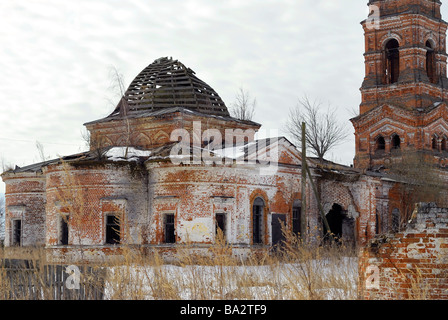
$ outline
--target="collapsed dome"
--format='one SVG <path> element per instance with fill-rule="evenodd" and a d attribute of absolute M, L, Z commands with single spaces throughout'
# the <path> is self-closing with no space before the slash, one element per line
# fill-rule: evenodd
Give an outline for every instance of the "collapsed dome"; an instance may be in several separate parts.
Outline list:
<path fill-rule="evenodd" d="M 132 82 L 118 105 L 114 111 L 110 116 L 123 115 L 135 115 L 175 107 L 181 107 L 205 114 L 226 117 L 230 116 L 227 108 L 218 94 L 207 84 L 195 76 L 195 72 L 177 60 L 171 58 L 165 57 L 156 60 L 142 71 Z"/>

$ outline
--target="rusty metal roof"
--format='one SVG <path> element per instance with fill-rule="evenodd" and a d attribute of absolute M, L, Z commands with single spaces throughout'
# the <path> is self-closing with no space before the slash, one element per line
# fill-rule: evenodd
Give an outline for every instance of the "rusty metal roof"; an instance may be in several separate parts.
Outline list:
<path fill-rule="evenodd" d="M 132 82 L 115 109 L 108 117 L 135 115 L 175 107 L 181 107 L 204 114 L 229 117 L 229 111 L 220 97 L 208 84 L 196 77 L 195 72 L 177 60 L 171 58 L 165 57 L 156 60 L 140 72 Z"/>

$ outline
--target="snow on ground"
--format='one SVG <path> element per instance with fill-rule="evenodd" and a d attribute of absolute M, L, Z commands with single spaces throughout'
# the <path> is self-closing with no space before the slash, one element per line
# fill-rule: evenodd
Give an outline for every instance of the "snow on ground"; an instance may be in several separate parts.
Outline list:
<path fill-rule="evenodd" d="M 236 299 L 275 300 L 314 299 L 339 300 L 356 299 L 358 274 L 357 267 L 357 258 L 349 257 L 342 257 L 338 261 L 314 260 L 299 264 L 278 263 L 273 265 L 251 266 L 209 266 L 195 265 L 177 266 L 173 265 L 149 266 L 126 266 L 110 268 L 106 290 L 105 299 L 180 299 L 185 300 Z"/>

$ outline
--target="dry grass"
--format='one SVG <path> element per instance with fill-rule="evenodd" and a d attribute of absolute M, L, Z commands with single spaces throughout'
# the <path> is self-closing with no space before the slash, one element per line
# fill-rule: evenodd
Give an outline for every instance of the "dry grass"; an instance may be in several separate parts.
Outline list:
<path fill-rule="evenodd" d="M 104 299 L 117 300 L 142 300 L 146 299 L 167 300 L 233 300 L 320 300 L 324 299 L 339 300 L 354 300 L 358 298 L 358 268 L 356 254 L 353 250 L 340 245 L 326 246 L 305 246 L 297 238 L 276 251 L 260 250 L 243 257 L 234 253 L 232 247 L 223 242 L 219 242 L 207 251 L 201 251 L 189 244 L 177 249 L 176 261 L 167 262 L 159 251 L 155 249 L 150 252 L 143 252 L 130 247 L 124 247 L 122 256 L 118 259 L 111 259 L 94 267 L 107 270 L 104 282 L 92 275 L 81 273 L 81 283 L 88 283 L 89 288 L 95 287 L 104 292 Z M 40 270 L 23 271 L 11 278 L 6 269 L 0 266 L 0 299 L 14 300 L 19 299 L 54 299 L 54 289 L 45 283 L 45 274 Z M 45 263 L 47 252 L 41 248 L 9 248 L 0 250 L 0 258 L 27 259 L 33 264 Z M 417 268 L 409 279 L 407 292 L 402 296 L 408 299 L 430 299 L 431 289 Z M 23 294 L 13 294 L 21 284 L 28 283 L 26 279 L 33 279 L 31 284 L 40 290 L 28 291 Z M 81 299 L 76 293 L 68 296 L 69 299 Z M 87 299 L 95 299 L 92 293 Z"/>
<path fill-rule="evenodd" d="M 223 241 L 219 241 L 205 253 L 197 251 L 190 244 L 177 250 L 176 263 L 167 264 L 157 250 L 146 256 L 125 250 L 124 256 L 133 256 L 117 264 L 113 263 L 109 265 L 108 279 L 105 290 L 107 299 L 190 299 L 194 300 L 231 299 L 286 300 L 301 299 L 357 299 L 357 258 L 353 251 L 342 246 L 304 246 L 296 239 L 289 239 L 288 244 L 275 252 L 270 250 L 260 250 L 244 257 L 236 255 L 230 246 Z"/>
<path fill-rule="evenodd" d="M 206 251 L 200 251 L 188 244 L 177 250 L 176 261 L 168 264 L 157 250 L 144 253 L 129 247 L 124 247 L 122 256 L 116 260 L 112 259 L 98 266 L 107 269 L 106 281 L 102 283 L 82 276 L 80 281 L 91 281 L 90 285 L 104 286 L 105 299 L 128 299 L 132 300 L 151 299 L 199 299 L 203 300 L 224 299 L 292 300 L 297 299 L 357 299 L 357 258 L 353 251 L 341 246 L 304 246 L 299 239 L 288 235 L 287 244 L 278 250 L 259 250 L 243 257 L 236 254 L 230 246 L 222 239 Z M 4 299 L 52 299 L 51 288 L 46 287 L 41 273 L 34 271 L 34 281 L 39 282 L 42 289 L 38 295 L 20 296 L 11 296 L 11 287 L 20 280 L 7 278 L 5 268 L 0 268 L 0 297 Z M 0 251 L 0 258 L 8 257 L 44 262 L 46 258 L 44 249 L 11 248 Z"/>
<path fill-rule="evenodd" d="M 150 252 L 124 246 L 120 257 L 96 264 L 95 268 L 105 270 L 105 282 L 91 274 L 81 274 L 81 283 L 87 283 L 89 288 L 99 288 L 104 294 L 103 298 L 113 300 L 141 300 L 146 299 L 169 300 L 224 300 L 234 299 L 239 300 L 319 300 L 323 299 L 340 300 L 353 300 L 358 298 L 358 271 L 357 256 L 355 250 L 340 245 L 310 246 L 303 245 L 298 238 L 288 235 L 284 246 L 275 251 L 261 249 L 244 256 L 236 254 L 235 249 L 219 239 L 214 246 L 202 251 L 190 244 L 178 247 L 174 261 L 167 262 L 159 251 L 154 249 Z M 37 269 L 8 274 L 8 270 L 0 265 L 0 299 L 14 300 L 19 299 L 54 299 L 54 289 L 45 282 L 45 273 Z M 49 263 L 46 259 L 48 252 L 41 248 L 0 248 L 0 259 L 9 258 L 30 260 L 33 265 Z M 426 299 L 430 297 L 430 290 L 417 269 L 409 281 L 408 299 Z M 30 282 L 35 289 L 16 294 L 19 285 Z M 75 294 L 71 294 L 68 299 L 81 299 Z M 87 293 L 87 299 L 95 299 L 94 295 Z"/>
<path fill-rule="evenodd" d="M 251 299 L 285 300 L 300 299 L 356 299 L 357 285 L 357 261 L 352 251 L 341 246 L 325 247 L 308 247 L 301 245 L 297 239 L 289 239 L 288 244 L 275 252 L 271 250 L 259 250 L 243 257 L 234 253 L 232 248 L 221 239 L 213 246 L 204 251 L 199 250 L 188 244 L 178 249 L 175 262 L 167 263 L 157 249 L 148 254 L 126 246 L 120 259 L 112 259 L 96 266 L 107 269 L 106 281 L 102 283 L 81 274 L 81 281 L 89 281 L 91 286 L 102 286 L 106 299 L 128 299 L 132 300 L 151 299 L 193 299 L 207 300 L 218 299 L 236 299 L 240 300 Z M 0 268 L 0 299 L 52 299 L 52 289 L 46 285 L 43 273 L 37 270 L 20 272 L 12 279 L 5 268 Z M 0 251 L 0 258 L 26 259 L 38 263 L 46 263 L 46 251 L 41 248 L 8 248 Z M 11 295 L 13 286 L 23 283 L 23 275 L 31 272 L 34 286 L 41 288 L 38 294 L 20 295 Z"/>

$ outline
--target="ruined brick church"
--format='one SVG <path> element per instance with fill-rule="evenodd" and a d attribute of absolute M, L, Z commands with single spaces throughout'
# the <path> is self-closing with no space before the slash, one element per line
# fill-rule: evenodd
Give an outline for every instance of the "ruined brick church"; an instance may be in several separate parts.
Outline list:
<path fill-rule="evenodd" d="M 324 236 L 323 215 L 327 221 L 332 232 L 345 241 L 361 246 L 374 236 L 397 228 L 403 214 L 397 187 L 404 182 L 390 175 L 387 170 L 391 162 L 410 152 L 421 154 L 436 168 L 441 176 L 446 177 L 448 127 L 446 30 L 448 25 L 441 18 L 440 1 L 424 0 L 371 0 L 368 5 L 375 5 L 379 14 L 379 24 L 373 24 L 370 18 L 362 22 L 365 33 L 365 77 L 361 87 L 362 101 L 359 115 L 351 120 L 355 128 L 356 154 L 352 168 L 307 157 L 313 181 L 318 186 L 320 205 L 308 178 L 304 197 L 301 190 L 302 154 L 287 138 L 255 139 L 261 124 L 231 117 L 225 104 L 216 91 L 197 77 L 194 71 L 175 59 L 161 58 L 154 61 L 135 78 L 113 112 L 108 117 L 84 124 L 90 133 L 90 151 L 3 172 L 2 178 L 6 185 L 6 246 L 40 246 L 66 253 L 81 246 L 93 257 L 113 254 L 124 244 L 154 248 L 173 248 L 186 243 L 205 248 L 215 243 L 219 228 L 233 250 L 269 247 L 281 241 L 281 221 L 292 231 L 316 239 Z"/>

